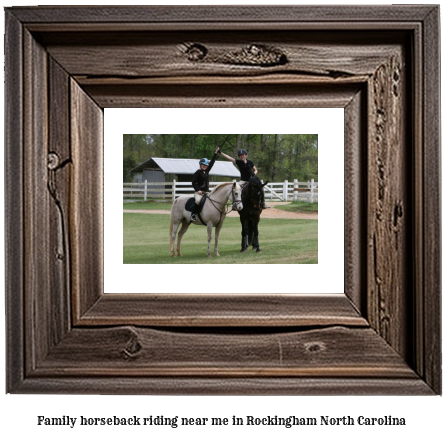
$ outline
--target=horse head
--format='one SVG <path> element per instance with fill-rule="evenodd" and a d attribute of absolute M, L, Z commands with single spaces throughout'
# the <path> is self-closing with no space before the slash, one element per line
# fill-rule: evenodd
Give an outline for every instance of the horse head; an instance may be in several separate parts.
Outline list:
<path fill-rule="evenodd" d="M 236 211 L 241 211 L 243 208 L 242 200 L 241 195 L 241 189 L 240 185 L 235 182 L 234 182 L 232 186 L 230 199 L 231 198 L 232 203 L 233 201 L 233 210 Z"/>
<path fill-rule="evenodd" d="M 251 207 L 255 209 L 259 209 L 260 207 L 261 196 L 262 188 L 268 183 L 262 184 L 258 177 L 251 177 L 245 190 L 243 199 L 244 203 L 248 204 L 248 205 L 252 204 Z"/>

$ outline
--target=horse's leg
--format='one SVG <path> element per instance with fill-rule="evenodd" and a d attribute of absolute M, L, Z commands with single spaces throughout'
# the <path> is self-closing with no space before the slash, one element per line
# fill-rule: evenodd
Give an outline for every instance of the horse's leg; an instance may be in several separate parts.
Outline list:
<path fill-rule="evenodd" d="M 208 222 L 207 226 L 208 242 L 207 253 L 207 257 L 211 257 L 210 248 L 210 246 L 212 238 L 212 222 Z"/>
<path fill-rule="evenodd" d="M 247 220 L 242 220 L 242 241 L 241 252 L 245 252 L 247 250 L 248 244 L 248 220 L 246 219 Z"/>
<path fill-rule="evenodd" d="M 249 219 L 248 222 L 248 244 L 249 242 L 252 246 L 252 249 L 254 249 L 254 232 L 255 228 L 254 225 L 254 221 L 253 219 Z"/>
<path fill-rule="evenodd" d="M 260 248 L 259 247 L 259 240 L 258 235 L 259 237 L 258 225 L 258 221 L 254 221 L 254 243 L 253 248 L 257 249 L 256 250 L 256 252 L 261 252 Z"/>
<path fill-rule="evenodd" d="M 181 223 L 175 223 L 172 225 L 171 234 L 171 248 L 170 248 L 172 255 L 172 257 L 175 257 L 175 254 L 174 247 L 177 231 L 180 224 Z"/>
<path fill-rule="evenodd" d="M 187 230 L 190 224 L 184 218 L 181 223 L 182 223 L 182 225 L 179 232 L 178 231 L 177 246 L 177 254 L 178 256 L 182 256 L 181 252 L 180 251 L 181 240 L 184 234 Z"/>
<path fill-rule="evenodd" d="M 258 237 L 256 232 L 257 228 L 256 224 L 257 224 L 255 217 L 251 218 L 252 237 L 252 249 L 256 249 L 258 245 Z"/>
<path fill-rule="evenodd" d="M 215 256 L 220 256 L 220 254 L 218 252 L 218 244 L 219 234 L 221 230 L 223 223 L 223 221 L 220 221 L 219 224 L 217 224 L 215 232 L 215 241 L 214 250 Z"/>

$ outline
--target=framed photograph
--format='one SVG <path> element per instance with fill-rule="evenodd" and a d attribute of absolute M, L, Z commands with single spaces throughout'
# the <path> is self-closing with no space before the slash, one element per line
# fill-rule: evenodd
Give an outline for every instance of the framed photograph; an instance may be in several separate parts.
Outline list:
<path fill-rule="evenodd" d="M 151 7 L 6 7 L 5 138 L 7 357 L 7 393 L 219 394 L 441 394 L 440 91 L 439 6 L 409 6 Z M 141 294 L 105 293 L 104 255 L 104 128 L 105 108 L 342 108 L 344 112 L 344 238 L 341 245 L 344 256 L 344 281 L 338 286 L 331 277 L 324 294 L 241 293 L 201 294 L 160 293 L 154 288 Z"/>
<path fill-rule="evenodd" d="M 163 109 L 116 111 L 122 119 L 134 113 L 141 119 L 141 130 L 147 122 L 158 130 L 161 124 L 174 124 L 174 134 L 167 128 L 159 134 L 126 134 L 115 136 L 123 139 L 123 158 L 118 166 L 118 156 L 105 159 L 105 172 L 114 184 L 108 198 L 111 202 L 116 198 L 115 172 L 106 169 L 106 162 L 117 161 L 113 167 L 121 173 L 122 161 L 124 165 L 123 200 L 123 261 L 124 265 L 155 264 L 209 264 L 318 264 L 318 172 L 319 134 L 288 133 L 287 129 L 295 129 L 297 114 L 304 110 L 223 108 L 199 109 L 178 108 L 173 110 Z M 266 132 L 272 132 L 264 127 L 268 117 L 271 123 L 280 120 L 287 130 L 274 134 L 251 134 L 247 126 L 261 127 Z M 343 165 L 343 142 L 337 150 L 324 136 L 324 154 L 337 152 L 339 165 L 336 170 L 343 179 L 340 169 Z M 198 133 L 177 132 L 180 126 L 203 124 L 208 131 Z M 243 126 L 240 134 L 231 133 L 233 119 Z M 336 119 L 343 125 L 343 111 L 338 108 Z M 338 195 L 343 193 L 339 175 L 336 182 Z M 336 143 L 343 139 L 343 126 Z M 338 233 L 337 240 L 339 244 L 343 241 L 343 236 Z M 287 117 L 282 120 L 277 118 L 286 113 Z M 242 160 L 238 155 L 238 151 L 244 152 Z M 114 236 L 116 226 L 110 224 Z M 105 179 L 105 197 L 108 183 Z M 335 217 L 331 214 L 331 227 Z M 338 208 L 340 218 L 343 209 Z"/>

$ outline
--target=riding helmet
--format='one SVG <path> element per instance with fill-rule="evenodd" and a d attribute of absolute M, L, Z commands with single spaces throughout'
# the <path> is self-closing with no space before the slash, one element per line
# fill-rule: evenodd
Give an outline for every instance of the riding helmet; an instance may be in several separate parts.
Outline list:
<path fill-rule="evenodd" d="M 199 161 L 199 165 L 203 164 L 204 165 L 208 166 L 209 164 L 209 162 L 207 158 L 203 158 Z"/>
<path fill-rule="evenodd" d="M 238 152 L 238 156 L 242 155 L 243 154 L 247 155 L 247 151 L 244 149 L 240 149 Z"/>

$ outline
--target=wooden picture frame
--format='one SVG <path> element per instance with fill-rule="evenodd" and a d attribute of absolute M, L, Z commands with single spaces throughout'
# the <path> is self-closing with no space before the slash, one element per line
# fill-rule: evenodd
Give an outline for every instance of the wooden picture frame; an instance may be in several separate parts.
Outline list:
<path fill-rule="evenodd" d="M 7 355 L 7 393 L 281 394 L 441 394 L 440 199 L 440 135 L 439 6 L 265 7 L 173 7 L 6 7 L 5 136 Z M 345 107 L 345 294 L 324 295 L 131 295 L 103 294 L 103 107 L 174 107 Z"/>

